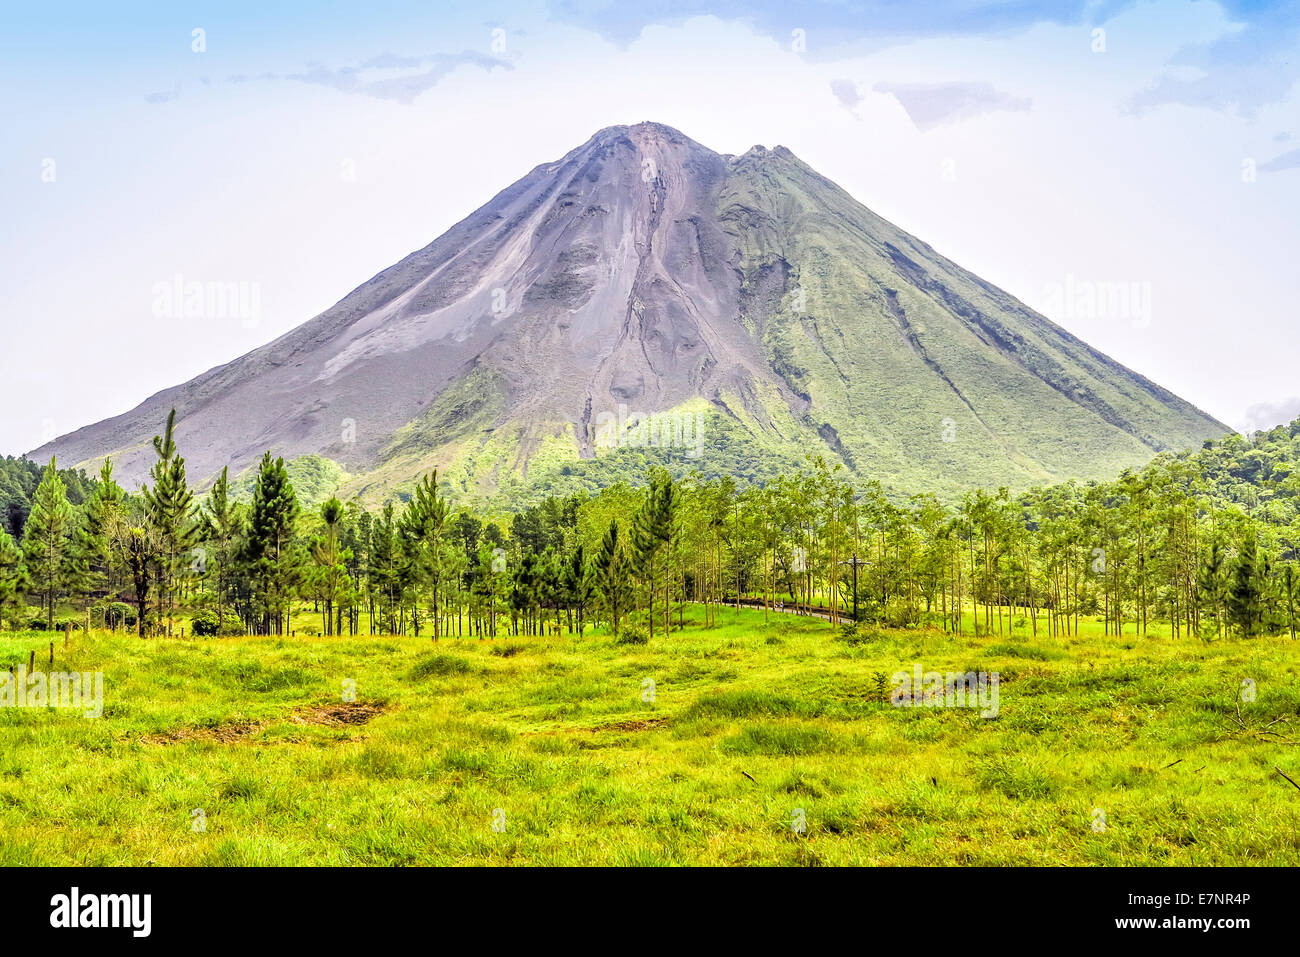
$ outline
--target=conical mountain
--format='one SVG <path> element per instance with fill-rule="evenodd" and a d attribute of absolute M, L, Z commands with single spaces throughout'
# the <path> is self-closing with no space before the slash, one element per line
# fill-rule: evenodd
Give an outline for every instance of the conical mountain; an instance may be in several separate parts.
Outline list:
<path fill-rule="evenodd" d="M 1024 486 L 1065 479 L 1106 478 L 1165 449 L 1182 449 L 1229 430 L 1198 409 L 1114 361 L 867 209 L 783 147 L 720 155 L 664 125 L 646 123 L 605 129 L 558 161 L 538 167 L 427 246 L 374 277 L 327 311 L 257 350 L 153 397 L 129 412 L 62 437 L 31 454 L 90 465 L 111 454 L 127 483 L 146 477 L 154 436 L 173 406 L 178 410 L 177 440 L 195 477 L 248 470 L 266 449 L 304 463 L 326 485 L 377 495 L 401 490 L 435 464 L 463 495 L 519 498 L 604 484 L 660 460 L 676 470 L 762 478 L 814 452 L 899 491 L 933 490 L 948 498 L 974 486 Z M 639 416 L 658 414 L 654 429 L 635 426 Z"/>

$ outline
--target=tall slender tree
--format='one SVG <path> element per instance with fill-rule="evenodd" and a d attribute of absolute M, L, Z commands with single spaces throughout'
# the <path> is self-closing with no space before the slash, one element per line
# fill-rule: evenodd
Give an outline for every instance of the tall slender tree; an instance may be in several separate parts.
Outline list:
<path fill-rule="evenodd" d="M 219 634 L 225 625 L 227 604 L 234 583 L 235 573 L 237 541 L 242 525 L 240 509 L 230 495 L 228 469 L 223 467 L 201 508 L 201 520 L 208 551 L 207 557 L 208 573 L 214 583 L 213 587 Z"/>
<path fill-rule="evenodd" d="M 32 506 L 24 529 L 23 548 L 26 567 L 34 588 L 41 600 L 46 616 L 46 629 L 53 629 L 57 602 L 64 590 L 75 578 L 71 539 L 74 519 L 73 510 L 68 501 L 63 481 L 58 473 L 55 458 L 51 459 L 32 498 Z"/>
<path fill-rule="evenodd" d="M 23 553 L 7 530 L 0 524 L 0 629 L 7 622 L 15 628 L 23 626 L 17 619 L 23 608 L 22 594 L 27 587 L 27 574 L 23 559 Z"/>
<path fill-rule="evenodd" d="M 299 576 L 300 558 L 295 548 L 295 526 L 299 511 L 297 499 L 282 458 L 273 459 L 267 451 L 260 463 L 252 501 L 247 542 L 247 558 L 251 566 L 255 600 L 261 619 L 260 632 L 282 634 L 287 631 L 291 599 Z"/>
<path fill-rule="evenodd" d="M 335 610 L 347 600 L 350 582 L 347 564 L 352 555 L 342 544 L 344 507 L 336 497 L 332 497 L 321 506 L 320 515 L 324 529 L 311 545 L 313 565 L 308 577 L 309 592 L 320 604 L 324 635 L 335 634 Z"/>
<path fill-rule="evenodd" d="M 617 641 L 621 621 L 634 600 L 631 563 L 620 539 L 620 530 L 616 519 L 612 519 L 602 539 L 600 548 L 594 560 L 596 586 L 606 613 L 609 619 L 613 636 Z"/>
<path fill-rule="evenodd" d="M 176 412 L 173 408 L 169 413 L 164 432 L 154 437 L 153 444 L 157 459 L 150 473 L 154 483 L 152 488 L 146 485 L 142 489 L 147 519 L 153 530 L 160 549 L 157 565 L 158 578 L 156 593 L 159 605 L 159 625 L 166 621 L 166 634 L 172 634 L 175 613 L 185 596 L 185 586 L 191 574 L 205 571 L 206 555 L 194 552 L 198 530 L 194 515 L 193 496 L 187 482 L 185 460 L 179 454 L 174 437 Z"/>
<path fill-rule="evenodd" d="M 106 459 L 99 473 L 99 480 L 79 511 L 78 522 L 73 534 L 73 553 L 79 590 L 90 596 L 111 590 L 115 564 L 111 536 L 112 530 L 119 517 L 125 501 L 125 492 L 113 478 L 113 468 L 111 460 Z"/>

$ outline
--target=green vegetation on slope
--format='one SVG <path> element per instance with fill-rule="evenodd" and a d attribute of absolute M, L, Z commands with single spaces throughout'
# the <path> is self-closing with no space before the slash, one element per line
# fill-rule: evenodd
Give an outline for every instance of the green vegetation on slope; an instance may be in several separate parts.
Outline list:
<path fill-rule="evenodd" d="M 1124 468 L 1142 466 L 1156 451 L 1184 449 L 1227 430 L 1195 408 L 1110 360 L 875 215 L 789 153 L 779 149 L 739 157 L 719 198 L 720 217 L 741 251 L 746 308 L 743 319 L 767 348 L 769 361 L 794 393 L 809 401 L 804 440 L 809 449 L 826 446 L 864 479 L 875 479 L 897 494 L 932 492 L 951 503 L 975 486 L 1023 489 L 1065 479 L 1105 480 Z"/>
<path fill-rule="evenodd" d="M 288 475 L 302 503 L 307 506 L 317 505 L 338 492 L 349 480 L 348 473 L 337 463 L 323 456 L 308 455 L 295 457 L 286 463 Z M 231 495 L 240 502 L 247 502 L 252 500 L 259 470 L 254 468 L 248 470 L 232 481 Z"/>

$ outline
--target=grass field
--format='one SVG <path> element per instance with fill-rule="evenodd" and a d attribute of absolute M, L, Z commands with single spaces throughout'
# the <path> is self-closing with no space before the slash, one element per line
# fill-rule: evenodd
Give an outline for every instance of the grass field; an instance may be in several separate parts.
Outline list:
<path fill-rule="evenodd" d="M 719 626 L 706 630 L 693 609 L 685 631 L 643 646 L 616 645 L 607 634 L 489 641 L 376 637 L 147 640 L 101 632 L 56 642 L 53 670 L 105 673 L 103 717 L 45 708 L 0 708 L 0 864 L 1038 864 L 1300 864 L 1300 791 L 1275 772 L 1275 765 L 1300 781 L 1300 687 L 1296 646 L 1286 638 L 1214 642 L 1102 637 L 1094 625 L 1077 641 L 952 637 L 932 632 L 869 633 L 849 641 L 821 621 L 727 610 Z M 881 682 L 919 663 L 927 671 L 990 671 L 1000 675 L 998 715 L 987 719 L 971 708 L 900 708 L 881 700 Z M 0 637 L 0 664 L 48 665 L 48 636 L 28 633 Z M 1256 701 L 1236 704 L 1244 679 L 1255 681 Z M 347 679 L 355 682 L 355 704 L 342 701 Z"/>

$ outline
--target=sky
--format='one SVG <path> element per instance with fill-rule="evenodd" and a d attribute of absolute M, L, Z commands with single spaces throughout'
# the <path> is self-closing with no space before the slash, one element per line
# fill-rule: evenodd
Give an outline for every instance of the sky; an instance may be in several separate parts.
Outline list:
<path fill-rule="evenodd" d="M 535 166 L 558 158 L 605 126 L 657 120 L 724 154 L 782 144 L 873 210 L 1115 358 L 1238 429 L 1267 428 L 1300 415 L 1300 267 L 1300 4 L 1201 0 L 1038 2 L 847 0 L 835 3 L 570 0 L 450 4 L 388 0 L 360 3 L 118 3 L 51 1 L 0 8 L 0 455 L 22 453 L 245 353 L 318 314 L 379 271 L 429 242 Z M 228 293 L 226 306 L 194 315 L 172 291 L 196 283 Z"/>

